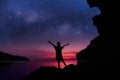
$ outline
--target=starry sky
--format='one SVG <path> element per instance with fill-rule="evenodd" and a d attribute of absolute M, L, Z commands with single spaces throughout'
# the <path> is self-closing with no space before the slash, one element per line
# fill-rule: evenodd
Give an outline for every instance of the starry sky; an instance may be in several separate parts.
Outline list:
<path fill-rule="evenodd" d="M 70 43 L 70 45 L 66 47 L 63 51 L 63 54 L 65 59 L 74 60 L 75 58 L 76 53 L 85 48 L 90 42 L 94 37 L 98 36 L 97 30 L 95 26 L 92 23 L 92 17 L 100 13 L 98 9 L 96 8 L 90 8 L 86 1 L 87 0 L 0 0 L 0 50 L 6 52 L 10 53 L 14 55 L 21 55 L 29 57 L 32 60 L 46 60 L 50 59 L 52 60 L 55 55 L 55 53 L 53 48 L 49 43 L 48 45 L 48 40 L 56 44 L 57 41 L 59 41 L 63 44 Z"/>

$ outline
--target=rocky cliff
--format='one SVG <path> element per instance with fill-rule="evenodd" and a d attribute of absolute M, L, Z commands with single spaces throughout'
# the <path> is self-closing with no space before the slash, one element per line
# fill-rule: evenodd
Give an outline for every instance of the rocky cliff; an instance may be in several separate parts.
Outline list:
<path fill-rule="evenodd" d="M 118 17 L 119 16 L 118 13 L 119 13 L 118 10 L 118 5 L 116 4 L 120 3 L 116 0 L 87 0 L 91 8 L 92 7 L 98 7 L 100 9 L 101 13 L 100 15 L 97 15 L 93 17 L 93 23 L 97 28 L 99 34 L 100 35 L 91 41 L 91 42 L 86 49 L 83 50 L 76 55 L 78 63 L 78 65 L 81 65 L 81 60 L 87 60 L 88 62 L 88 66 L 87 64 L 88 68 L 89 68 L 95 71 L 101 71 L 105 72 L 105 71 L 107 72 L 112 70 L 114 71 L 113 69 L 117 67 L 116 65 L 119 63 L 119 56 L 120 58 L 118 47 L 117 48 L 119 42 L 118 31 L 117 32 L 118 28 L 118 24 L 119 26 L 118 21 L 119 20 Z"/>

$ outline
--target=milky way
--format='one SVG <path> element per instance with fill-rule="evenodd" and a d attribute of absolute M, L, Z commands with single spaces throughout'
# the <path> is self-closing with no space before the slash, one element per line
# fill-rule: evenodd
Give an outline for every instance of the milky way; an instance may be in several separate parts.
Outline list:
<path fill-rule="evenodd" d="M 46 42 L 49 40 L 54 42 L 60 41 L 63 43 L 67 43 L 67 42 L 71 43 L 69 50 L 74 51 L 77 49 L 78 50 L 80 50 L 81 46 L 87 46 L 91 39 L 98 35 L 97 31 L 95 27 L 92 23 L 92 17 L 95 15 L 99 14 L 99 10 L 96 8 L 90 8 L 87 3 L 86 0 L 0 0 L 0 50 L 2 50 L 14 53 L 15 54 L 22 54 L 23 52 L 21 51 L 24 51 L 24 56 L 26 50 L 26 55 L 28 55 L 27 51 L 28 52 L 30 52 L 31 48 L 33 50 L 45 50 L 49 51 L 48 48 L 50 48 L 48 43 Z M 71 47 L 75 48 L 75 50 L 72 50 Z"/>

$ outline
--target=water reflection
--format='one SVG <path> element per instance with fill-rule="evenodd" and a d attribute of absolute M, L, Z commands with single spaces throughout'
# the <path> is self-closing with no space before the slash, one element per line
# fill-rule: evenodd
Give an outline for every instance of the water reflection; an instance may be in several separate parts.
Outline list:
<path fill-rule="evenodd" d="M 0 80 L 11 80 L 9 79 L 14 80 L 22 80 L 20 79 L 26 76 L 37 69 L 41 66 L 56 66 L 57 68 L 57 62 L 55 61 L 44 62 L 36 61 L 31 61 L 27 62 L 0 62 L 1 63 L 3 64 L 0 64 Z M 76 64 L 76 61 L 74 60 L 66 60 L 67 65 L 72 64 Z M 63 66 L 65 65 L 61 63 L 61 68 L 65 67 Z"/>

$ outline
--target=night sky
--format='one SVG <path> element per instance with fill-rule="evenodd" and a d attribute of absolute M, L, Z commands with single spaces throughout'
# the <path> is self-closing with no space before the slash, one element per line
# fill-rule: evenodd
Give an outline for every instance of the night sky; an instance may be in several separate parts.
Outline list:
<path fill-rule="evenodd" d="M 99 14 L 99 10 L 96 8 L 90 8 L 87 3 L 86 0 L 0 0 L 0 51 L 2 51 L 10 53 L 14 55 L 20 55 L 29 57 L 32 60 L 49 60 L 54 58 L 55 54 L 53 47 L 49 44 L 48 45 L 48 40 L 53 41 L 51 42 L 55 43 L 59 41 L 63 44 L 70 43 L 70 45 L 66 47 L 63 51 L 64 58 L 67 59 L 71 60 L 75 59 L 75 57 L 76 53 L 83 49 L 89 44 L 92 39 L 98 35 L 96 28 L 92 23 L 92 17 L 98 14 Z"/>

